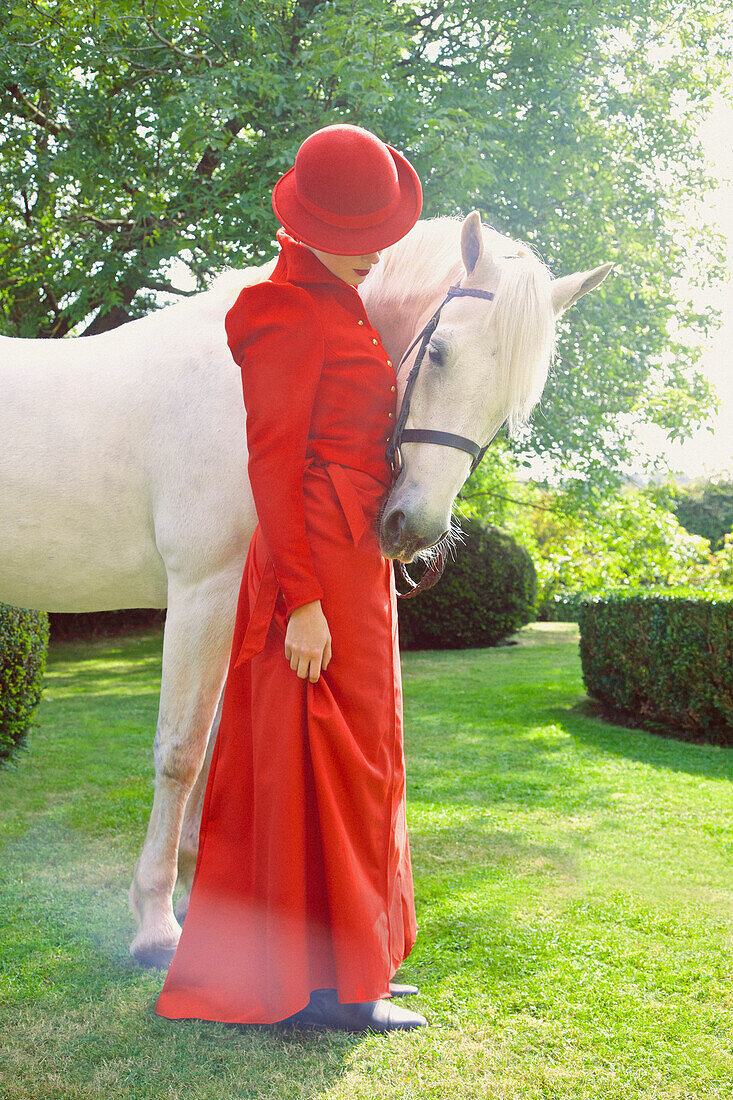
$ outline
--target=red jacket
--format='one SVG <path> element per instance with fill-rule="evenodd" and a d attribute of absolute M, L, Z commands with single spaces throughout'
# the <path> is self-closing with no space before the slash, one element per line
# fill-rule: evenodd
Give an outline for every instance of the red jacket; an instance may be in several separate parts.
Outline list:
<path fill-rule="evenodd" d="M 311 456 L 366 472 L 384 483 L 386 492 L 392 481 L 385 450 L 393 429 L 396 412 L 396 372 L 375 329 L 371 326 L 357 289 L 330 273 L 311 251 L 280 229 L 276 235 L 282 249 L 275 269 L 268 281 L 244 289 L 225 319 L 229 348 L 241 369 L 246 418 L 249 476 L 258 518 L 289 613 L 296 607 L 323 597 L 323 588 L 314 571 L 307 537 L 303 495 L 304 461 Z"/>

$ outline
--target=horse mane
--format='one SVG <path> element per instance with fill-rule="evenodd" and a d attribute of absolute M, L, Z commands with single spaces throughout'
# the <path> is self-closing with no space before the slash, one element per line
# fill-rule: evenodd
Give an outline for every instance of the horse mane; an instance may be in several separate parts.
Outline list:
<path fill-rule="evenodd" d="M 487 335 L 490 324 L 498 353 L 497 359 L 501 373 L 499 381 L 504 394 L 508 430 L 515 435 L 527 421 L 543 390 L 554 351 L 555 321 L 551 298 L 551 275 L 548 268 L 528 246 L 501 234 L 488 225 L 482 225 L 484 247 L 498 268 L 500 275 L 493 307 L 487 311 Z M 449 286 L 459 282 L 466 273 L 461 257 L 460 241 L 463 218 L 447 216 L 419 221 L 403 239 L 386 250 L 369 290 L 369 303 L 400 312 L 407 330 L 415 335 L 424 321 L 427 308 L 432 312 L 443 298 Z"/>

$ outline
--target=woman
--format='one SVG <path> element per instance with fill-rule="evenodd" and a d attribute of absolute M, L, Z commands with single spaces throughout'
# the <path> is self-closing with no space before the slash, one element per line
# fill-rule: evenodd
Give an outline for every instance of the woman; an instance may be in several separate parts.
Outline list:
<path fill-rule="evenodd" d="M 314 132 L 298 150 L 295 165 L 277 182 L 272 195 L 281 253 L 269 281 L 244 289 L 225 319 L 229 346 L 241 370 L 247 418 L 248 468 L 258 519 L 243 572 L 222 714 L 203 806 L 199 852 L 185 926 L 155 1011 L 167 1017 L 387 1031 L 424 1026 L 427 1020 L 390 1000 L 416 990 L 390 981 L 415 942 L 416 930 L 409 846 L 406 827 L 401 684 L 394 580 L 391 563 L 380 554 L 376 519 L 392 480 L 385 453 L 396 417 L 396 373 L 356 291 L 383 248 L 401 238 L 418 219 L 423 201 L 419 179 L 407 160 L 366 129 L 338 124 Z"/>

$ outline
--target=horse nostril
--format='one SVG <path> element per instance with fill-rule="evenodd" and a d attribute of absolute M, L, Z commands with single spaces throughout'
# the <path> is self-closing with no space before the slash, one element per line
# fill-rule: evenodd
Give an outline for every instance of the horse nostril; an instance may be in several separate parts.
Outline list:
<path fill-rule="evenodd" d="M 384 530 L 387 537 L 393 545 L 399 545 L 405 525 L 406 518 L 404 512 L 400 509 L 395 509 L 389 514 L 384 523 Z"/>

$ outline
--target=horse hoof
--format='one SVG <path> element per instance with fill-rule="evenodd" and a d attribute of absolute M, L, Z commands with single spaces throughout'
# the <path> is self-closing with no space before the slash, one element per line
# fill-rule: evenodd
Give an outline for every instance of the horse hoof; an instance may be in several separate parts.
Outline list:
<path fill-rule="evenodd" d="M 167 946 L 150 944 L 150 945 L 137 947 L 133 944 L 130 948 L 130 953 L 135 960 L 142 966 L 148 968 L 156 968 L 167 969 L 175 953 L 177 945 Z"/>

